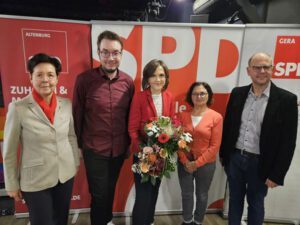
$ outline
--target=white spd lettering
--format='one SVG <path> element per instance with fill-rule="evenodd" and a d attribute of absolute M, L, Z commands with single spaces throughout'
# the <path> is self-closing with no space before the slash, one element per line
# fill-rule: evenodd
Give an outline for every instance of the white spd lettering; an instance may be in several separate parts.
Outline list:
<path fill-rule="evenodd" d="M 280 44 L 295 44 L 296 43 L 295 38 L 280 38 L 279 41 Z"/>
<path fill-rule="evenodd" d="M 182 112 L 186 110 L 187 108 L 187 106 L 185 105 L 179 105 L 179 103 L 177 100 L 175 103 L 175 113 Z"/>
<path fill-rule="evenodd" d="M 26 37 L 36 37 L 47 38 L 51 38 L 51 34 L 47 33 L 42 33 L 30 32 L 26 32 Z"/>
<path fill-rule="evenodd" d="M 21 97 L 12 97 L 11 103 L 12 102 L 13 102 L 21 100 Z"/>
<path fill-rule="evenodd" d="M 296 76 L 300 76 L 300 63 L 295 63 L 291 62 L 287 63 L 283 62 L 278 62 L 275 67 L 275 70 L 274 75 L 277 76 L 290 76 L 290 73 L 296 72 Z"/>
<path fill-rule="evenodd" d="M 31 87 L 23 86 L 10 86 L 11 92 L 9 93 L 16 95 L 16 94 L 20 95 L 24 95 L 22 94 L 26 95 L 30 93 L 31 93 Z"/>

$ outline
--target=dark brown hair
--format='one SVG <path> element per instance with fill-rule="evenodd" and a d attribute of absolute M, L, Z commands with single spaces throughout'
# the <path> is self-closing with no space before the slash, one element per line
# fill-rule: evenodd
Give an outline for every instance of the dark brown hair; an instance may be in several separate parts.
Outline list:
<path fill-rule="evenodd" d="M 105 39 L 111 40 L 113 41 L 117 41 L 119 42 L 121 46 L 121 50 L 123 50 L 123 43 L 120 37 L 117 33 L 110 31 L 106 30 L 99 34 L 97 41 L 97 47 L 99 51 L 100 49 L 100 45 L 102 40 Z"/>
<path fill-rule="evenodd" d="M 208 94 L 208 100 L 206 104 L 208 105 L 206 106 L 208 106 L 212 105 L 213 101 L 213 92 L 209 84 L 205 82 L 194 82 L 190 87 L 186 95 L 186 101 L 190 106 L 194 107 L 194 104 L 192 100 L 192 93 L 195 87 L 201 86 L 202 85 L 206 90 Z"/>
<path fill-rule="evenodd" d="M 147 63 L 143 70 L 143 74 L 142 85 L 143 90 L 149 88 L 149 84 L 148 81 L 150 77 L 152 77 L 157 68 L 160 66 L 164 69 L 166 81 L 164 86 L 163 89 L 164 90 L 166 90 L 168 86 L 169 82 L 169 70 L 165 63 L 162 60 L 154 59 Z"/>

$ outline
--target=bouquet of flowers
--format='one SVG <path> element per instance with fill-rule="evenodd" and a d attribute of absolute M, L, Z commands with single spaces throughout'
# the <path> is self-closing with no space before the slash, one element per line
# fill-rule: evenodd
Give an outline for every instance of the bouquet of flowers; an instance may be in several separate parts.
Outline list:
<path fill-rule="evenodd" d="M 192 138 L 191 134 L 184 132 L 178 119 L 172 119 L 169 117 L 161 116 L 154 119 L 145 124 L 144 130 L 147 136 L 147 143 L 140 145 L 141 151 L 137 154 L 139 161 L 132 165 L 132 171 L 141 175 L 142 179 L 141 182 L 146 182 L 150 179 L 152 184 L 155 185 L 157 178 L 162 179 L 163 176 L 170 178 L 170 172 L 175 171 L 176 165 L 176 160 L 174 156 L 175 152 L 180 149 L 188 151 L 190 150 L 188 144 L 192 142 Z"/>

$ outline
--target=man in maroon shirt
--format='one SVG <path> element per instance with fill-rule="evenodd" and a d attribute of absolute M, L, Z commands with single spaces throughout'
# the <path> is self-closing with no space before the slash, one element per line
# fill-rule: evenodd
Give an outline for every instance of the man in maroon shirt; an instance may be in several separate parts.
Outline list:
<path fill-rule="evenodd" d="M 130 142 L 129 136 L 127 130 L 129 107 L 134 91 L 134 86 L 132 78 L 118 69 L 122 56 L 123 44 L 120 38 L 116 33 L 109 31 L 104 31 L 98 36 L 97 45 L 97 51 L 100 60 L 101 66 L 84 72 L 78 76 L 75 84 L 73 100 L 73 113 L 75 125 L 75 129 L 78 139 L 78 145 L 82 150 L 84 159 L 91 198 L 91 209 L 90 216 L 92 225 L 106 225 L 112 218 L 112 211 L 115 188 L 119 173 L 128 150 Z"/>

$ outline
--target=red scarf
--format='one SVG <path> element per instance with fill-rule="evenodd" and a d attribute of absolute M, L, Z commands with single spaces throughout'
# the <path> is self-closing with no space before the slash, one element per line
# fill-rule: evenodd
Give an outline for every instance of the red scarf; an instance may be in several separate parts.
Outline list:
<path fill-rule="evenodd" d="M 41 108 L 51 123 L 52 125 L 54 122 L 54 117 L 57 104 L 57 101 L 55 93 L 53 92 L 49 106 L 46 102 L 38 93 L 33 87 L 32 91 L 32 95 L 34 99 L 38 104 Z"/>

